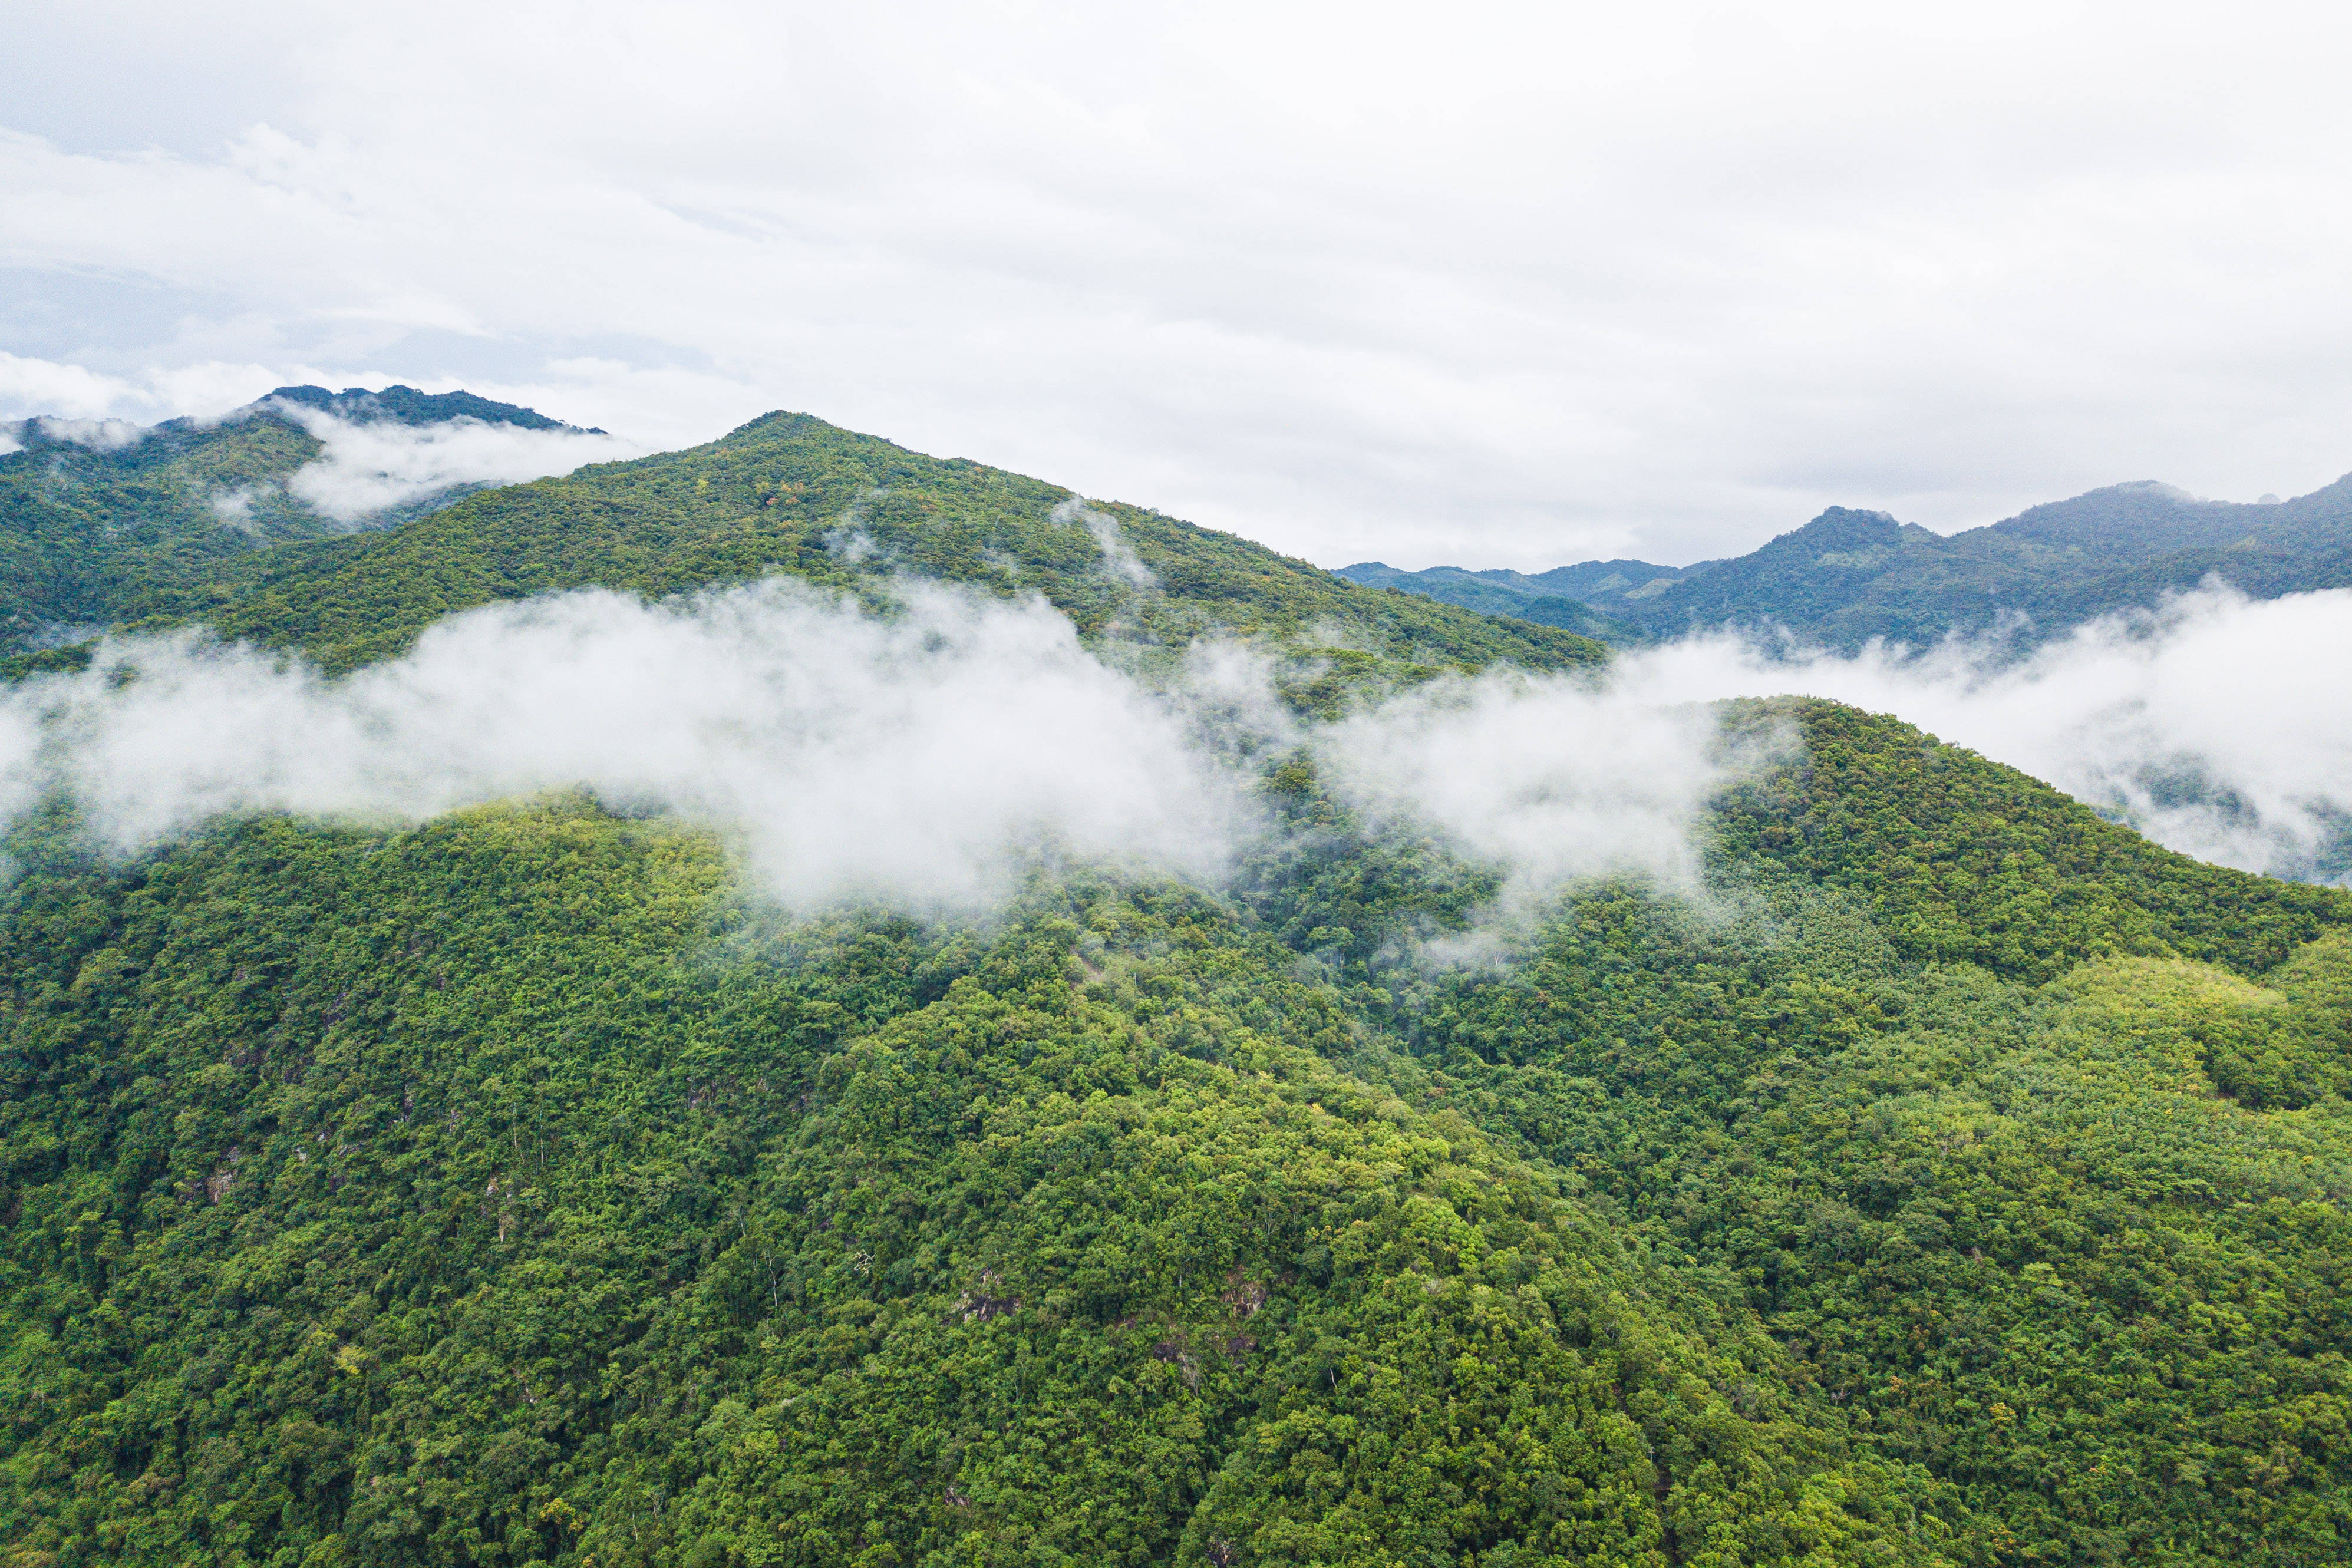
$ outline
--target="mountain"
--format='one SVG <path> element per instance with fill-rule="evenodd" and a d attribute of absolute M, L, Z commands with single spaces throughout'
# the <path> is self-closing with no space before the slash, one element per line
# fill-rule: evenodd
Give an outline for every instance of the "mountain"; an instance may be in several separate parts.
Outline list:
<path fill-rule="evenodd" d="M 1944 537 L 1879 512 L 1834 507 L 1746 556 L 1686 570 L 1670 580 L 1654 578 L 1647 592 L 1589 601 L 1645 636 L 1663 637 L 1726 625 L 1783 627 L 1809 643 L 1850 650 L 1874 637 L 1915 644 L 2019 621 L 2027 639 L 2053 635 L 2105 613 L 2150 605 L 2215 576 L 2255 598 L 2352 585 L 2352 475 L 2319 490 L 2285 502 L 2242 504 L 2203 500 L 2155 482 L 2126 484 L 2039 507 L 1987 527 Z M 1405 591 L 1454 600 L 1459 581 L 1517 576 L 1442 569 L 1386 578 Z M 1591 580 L 1606 563 L 1589 563 L 1518 581 Z M 1353 566 L 1341 573 L 1360 581 L 1373 569 Z"/>
<path fill-rule="evenodd" d="M 920 576 L 1050 599 L 1104 659 L 1149 665 L 1213 636 L 1290 654 L 1297 747 L 1238 747 L 1267 831 L 1216 886 L 1057 861 L 983 920 L 773 908 L 708 828 L 564 792 L 394 825 L 230 814 L 131 859 L 91 850 L 71 798 L 19 821 L 0 928 L 0 1531 L 18 1564 L 1325 1564 L 2333 1563 L 2352 1528 L 2352 894 L 2200 865 L 2025 778 L 1892 720 L 1816 701 L 1723 704 L 1711 721 L 1740 769 L 1704 806 L 1698 886 L 1588 878 L 1515 925 L 1488 919 L 1509 869 L 1338 787 L 1316 737 L 1449 667 L 1590 668 L 1601 652 L 1570 633 L 1357 584 L 1163 515 L 777 413 L 705 447 L 481 494 L 384 531 L 261 548 L 152 591 L 150 625 L 198 620 L 350 672 L 400 651 L 449 610 L 584 584 L 670 594 L 782 570 L 888 605 Z M 1885 529 L 1851 513 L 1844 545 L 1866 552 Z"/>
<path fill-rule="evenodd" d="M 1968 573 L 1950 570 L 1951 554 L 1943 539 L 1919 526 L 1900 524 L 1885 513 L 1831 507 L 1800 529 L 1775 538 L 1750 554 L 1724 561 L 1699 578 L 1672 586 L 1640 607 L 1644 626 L 1659 635 L 1728 623 L 1759 625 L 1768 621 L 1829 642 L 1853 643 L 1874 634 L 1891 634 L 1893 616 L 1906 612 L 1916 621 L 1922 601 L 1959 619 L 1990 620 L 1999 601 L 1979 591 Z"/>
<path fill-rule="evenodd" d="M 447 489 L 347 522 L 323 515 L 287 482 L 320 457 L 325 445 L 299 416 L 306 409 L 355 424 L 437 425 L 462 420 L 535 431 L 572 430 L 531 410 L 465 393 L 426 394 L 401 385 L 376 392 L 286 386 L 215 423 L 176 419 L 148 428 L 121 423 L 36 419 L 0 428 L 0 651 L 35 649 L 77 640 L 121 617 L 124 605 L 154 580 L 198 578 L 214 562 L 263 545 L 391 524 L 446 503 L 459 492 Z"/>
<path fill-rule="evenodd" d="M 1475 570 L 1449 567 L 1412 572 L 1370 561 L 1336 570 L 1336 575 L 1366 586 L 1395 589 L 1480 611 L 1565 628 L 1610 643 L 1640 641 L 1643 634 L 1608 607 L 1650 600 L 1686 576 L 1706 570 L 1712 561 L 1677 569 L 1631 559 L 1588 562 L 1530 575 L 1502 570 Z"/>
<path fill-rule="evenodd" d="M 318 386 L 280 387 L 252 406 L 258 411 L 272 403 L 289 403 L 313 408 L 355 423 L 388 423 L 425 425 L 464 420 L 536 430 L 569 430 L 577 429 L 530 409 L 487 399 L 461 391 L 431 395 L 400 384 L 375 391 L 355 387 L 336 394 Z M 592 426 L 586 434 L 606 434 Z"/>
<path fill-rule="evenodd" d="M 121 619 L 153 626 L 202 619 L 226 638 L 303 648 L 329 670 L 342 670 L 403 650 L 425 626 L 455 610 L 552 591 L 599 584 L 656 597 L 782 572 L 816 582 L 877 591 L 905 572 L 1004 592 L 1038 591 L 1091 635 L 1111 626 L 1176 647 L 1210 630 L 1270 638 L 1347 639 L 1319 656 L 1336 667 L 1479 665 L 1500 659 L 1535 669 L 1596 664 L 1606 651 L 1580 636 L 1349 585 L 1302 560 L 1141 507 L 1101 502 L 1081 513 L 1073 492 L 964 460 L 934 458 L 801 414 L 775 413 L 703 446 L 477 494 L 398 528 L 245 551 L 170 578 L 159 572 L 122 602 Z M 1151 576 L 1151 594 L 1108 570 L 1088 515 L 1106 518 Z"/>

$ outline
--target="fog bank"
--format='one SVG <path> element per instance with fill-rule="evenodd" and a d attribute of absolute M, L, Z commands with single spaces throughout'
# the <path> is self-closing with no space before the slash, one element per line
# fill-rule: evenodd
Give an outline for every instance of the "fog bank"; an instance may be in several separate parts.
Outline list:
<path fill-rule="evenodd" d="M 1068 622 L 1038 602 L 1008 603 L 909 585 L 904 616 L 886 622 L 802 584 L 775 581 L 668 605 L 595 591 L 477 610 L 436 625 L 409 654 L 331 683 L 299 663 L 184 637 L 109 640 L 88 673 L 32 679 L 0 699 L 1 804 L 17 812 L 55 784 L 73 789 L 107 846 L 131 852 L 223 813 L 273 810 L 329 818 L 408 821 L 473 803 L 582 784 L 617 807 L 668 809 L 737 836 L 756 875 L 788 904 L 860 897 L 916 909 L 971 906 L 999 896 L 1025 858 L 1055 850 L 1211 877 L 1230 854 L 1241 797 L 1186 741 L 1181 719 L 1082 651 Z"/>
<path fill-rule="evenodd" d="M 210 643 L 201 632 L 106 640 L 87 672 L 35 676 L 0 695 L 0 817 L 15 820 L 59 787 L 79 797 L 91 837 L 110 852 L 131 853 L 224 814 L 274 810 L 333 821 L 409 823 L 466 805 L 581 786 L 616 808 L 673 812 L 728 835 L 757 883 L 790 908 L 855 900 L 925 914 L 978 910 L 1005 897 L 1028 867 L 1066 856 L 1216 885 L 1271 831 L 1256 794 L 1267 758 L 1303 749 L 1332 791 L 1372 823 L 1423 833 L 1506 874 L 1503 913 L 1525 912 L 1579 878 L 1622 873 L 1685 892 L 1699 884 L 1692 828 L 1720 783 L 1760 757 L 1724 755 L 1711 700 L 1803 692 L 1895 714 L 2135 821 L 2159 841 L 2222 864 L 2340 878 L 2344 822 L 2352 820 L 2352 697 L 2334 673 L 2352 665 L 2352 592 L 2327 592 L 2257 604 L 2219 591 L 2183 598 L 2158 614 L 2114 618 L 2008 663 L 1998 643 L 1954 641 L 1921 655 L 1784 656 L 1730 637 L 1696 638 L 1622 657 L 1606 679 L 1503 671 L 1433 683 L 1328 722 L 1304 722 L 1276 699 L 1275 665 L 1236 643 L 1200 643 L 1175 676 L 1145 681 L 1096 657 L 1050 605 L 903 580 L 890 617 L 791 579 L 658 605 L 597 590 L 479 608 L 431 627 L 407 655 L 330 681 L 294 658 Z"/>
<path fill-rule="evenodd" d="M 1953 639 L 1916 655 L 1875 646 L 1853 657 L 1765 648 L 1732 635 L 1696 637 L 1622 658 L 1614 684 L 1629 698 L 1653 703 L 1788 694 L 1813 695 L 1899 716 L 1939 737 L 2023 770 L 2135 826 L 2170 849 L 2242 869 L 2340 882 L 2347 876 L 2352 806 L 2352 591 L 2326 591 L 2256 602 L 2218 586 L 2175 599 L 2158 611 L 2116 614 L 2017 658 L 2002 638 Z"/>
<path fill-rule="evenodd" d="M 1176 678 L 1147 684 L 1096 658 L 1049 605 L 902 580 L 902 612 L 885 620 L 805 583 L 777 580 L 660 605 L 596 591 L 486 607 L 439 622 L 406 655 L 331 682 L 296 659 L 209 642 L 200 633 L 107 640 L 85 673 L 36 676 L 0 695 L 0 812 L 15 818 L 58 787 L 79 797 L 91 835 L 110 852 L 131 853 L 220 815 L 268 810 L 358 822 L 410 822 L 469 804 L 583 785 L 616 808 L 669 810 L 729 834 L 759 883 L 792 908 L 851 899 L 926 913 L 979 909 L 1001 898 L 1038 861 L 1065 855 L 1215 884 L 1267 831 L 1255 791 L 1268 747 L 1307 749 L 1337 792 L 1374 819 L 1432 832 L 1462 855 L 1504 866 L 1522 904 L 1577 876 L 1622 871 L 1688 886 L 1696 875 L 1688 831 L 1718 775 L 1708 716 L 1597 688 L 1588 679 L 1503 674 L 1427 687 L 1330 725 L 1300 723 L 1276 698 L 1274 665 L 1235 644 L 1202 645 Z"/>

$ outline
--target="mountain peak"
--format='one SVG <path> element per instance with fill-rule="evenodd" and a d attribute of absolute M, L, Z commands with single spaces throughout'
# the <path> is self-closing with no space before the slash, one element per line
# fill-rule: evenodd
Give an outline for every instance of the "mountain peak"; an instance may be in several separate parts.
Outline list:
<path fill-rule="evenodd" d="M 1897 548 L 1904 542 L 1906 527 L 1887 512 L 1833 506 L 1826 508 L 1801 528 L 1775 538 L 1757 553 L 1792 549 L 1808 551 Z"/>
<path fill-rule="evenodd" d="M 462 390 L 434 395 L 400 383 L 376 391 L 355 386 L 338 392 L 315 385 L 281 386 L 257 402 L 256 407 L 278 402 L 312 408 L 354 423 L 395 423 L 420 425 L 466 419 L 536 430 L 578 429 L 524 406 L 493 401 Z M 606 434 L 592 427 L 586 434 Z"/>

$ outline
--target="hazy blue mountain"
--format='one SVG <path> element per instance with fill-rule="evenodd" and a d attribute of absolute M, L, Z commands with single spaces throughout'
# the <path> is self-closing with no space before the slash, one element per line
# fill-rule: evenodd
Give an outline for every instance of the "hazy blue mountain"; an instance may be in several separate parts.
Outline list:
<path fill-rule="evenodd" d="M 1971 575 L 1949 572 L 1950 544 L 1922 527 L 1903 524 L 1883 512 L 1831 507 L 1800 529 L 1780 536 L 1750 554 L 1723 562 L 1701 576 L 1675 583 L 1628 611 L 1656 635 L 1727 623 L 1753 624 L 1772 622 L 1847 641 L 1901 632 L 1919 584 L 1937 603 L 1956 602 L 1971 619 L 1990 619 L 1999 603 Z M 1837 637 L 1848 623 L 1876 615 L 1852 638 Z"/>
<path fill-rule="evenodd" d="M 2283 502 L 2235 503 L 2207 500 L 2159 482 L 2130 482 L 2038 507 L 1989 526 L 1944 537 L 1882 512 L 1834 507 L 1746 556 L 1678 570 L 1636 562 L 1591 562 L 1536 575 L 1441 568 L 1409 574 L 1374 564 L 1342 569 L 1339 575 L 1461 603 L 1523 616 L 1494 594 L 1575 596 L 1644 636 L 1668 636 L 1715 626 L 1783 627 L 1804 641 L 1850 649 L 1875 637 L 1917 643 L 2013 620 L 2030 642 L 2116 610 L 2144 606 L 2215 577 L 2258 599 L 2352 584 L 2352 475 L 2317 491 Z"/>
<path fill-rule="evenodd" d="M 1616 600 L 1636 602 L 1654 596 L 1675 582 L 1706 570 L 1717 562 L 1703 561 L 1681 568 L 1632 559 L 1619 559 L 1583 562 L 1531 575 L 1508 574 L 1540 588 L 1541 591 L 1585 599 L 1597 603 Z"/>
<path fill-rule="evenodd" d="M 1705 570 L 1712 562 L 1680 569 L 1630 559 L 1584 562 L 1532 575 L 1504 570 L 1472 570 L 1450 566 L 1412 572 L 1374 561 L 1338 569 L 1337 575 L 1365 586 L 1394 589 L 1485 612 L 1564 628 L 1607 642 L 1641 641 L 1646 633 L 1615 607 L 1653 598 L 1684 578 Z"/>

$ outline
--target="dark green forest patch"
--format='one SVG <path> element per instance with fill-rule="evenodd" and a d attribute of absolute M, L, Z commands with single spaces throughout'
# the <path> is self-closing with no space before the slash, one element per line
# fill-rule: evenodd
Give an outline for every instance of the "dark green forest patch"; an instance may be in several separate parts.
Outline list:
<path fill-rule="evenodd" d="M 1433 841 L 1366 831 L 1292 758 L 1268 782 L 1300 831 L 1226 894 L 1075 876 L 1041 880 L 992 924 L 924 926 L 877 915 L 786 920 L 743 901 L 722 849 L 682 827 L 562 799 L 365 833 L 256 819 L 112 868 L 27 836 L 5 940 L 5 1359 L 0 1362 L 0 1505 L 24 1560 L 63 1563 L 1269 1563 L 2329 1562 L 2346 1530 L 2347 900 L 2170 858 L 2027 782 L 1893 724 L 1818 706 L 1794 714 L 1824 741 L 1726 797 L 1704 898 L 1588 884 L 1487 967 L 1431 971 L 1399 936 L 1464 926 L 1495 883 Z M 1855 868 L 1937 862 L 2041 854 L 2033 877 L 1906 878 L 1900 900 Z M 1982 959 L 1945 955 L 1918 934 L 1997 918 L 2011 935 Z"/>

